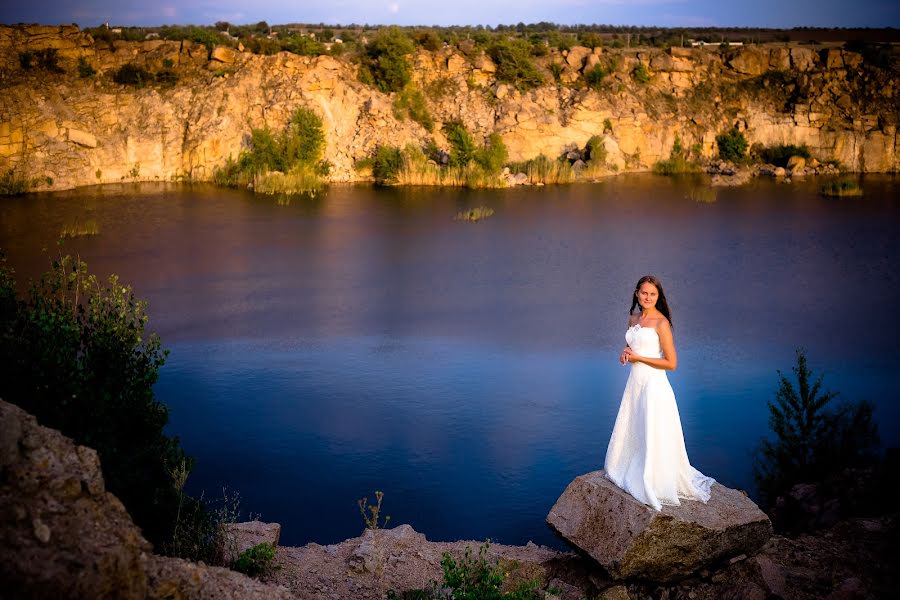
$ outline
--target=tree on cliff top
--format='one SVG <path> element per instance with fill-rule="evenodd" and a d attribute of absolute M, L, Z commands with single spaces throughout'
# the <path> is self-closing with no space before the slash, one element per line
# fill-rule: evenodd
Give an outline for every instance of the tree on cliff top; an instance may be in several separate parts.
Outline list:
<path fill-rule="evenodd" d="M 415 47 L 412 41 L 402 30 L 396 27 L 387 27 L 380 30 L 373 40 L 366 46 L 365 53 L 360 69 L 360 80 L 366 83 L 374 85 L 381 91 L 387 93 L 400 91 L 410 82 L 412 70 L 406 56 L 414 51 Z"/>

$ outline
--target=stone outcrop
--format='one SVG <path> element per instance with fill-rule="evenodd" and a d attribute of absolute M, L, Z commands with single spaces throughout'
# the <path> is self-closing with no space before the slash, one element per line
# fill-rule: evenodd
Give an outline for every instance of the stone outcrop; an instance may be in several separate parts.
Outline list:
<path fill-rule="evenodd" d="M 248 599 L 291 598 L 287 590 L 258 582 L 233 571 L 155 555 L 119 500 L 105 489 L 96 451 L 76 444 L 59 432 L 38 425 L 35 418 L 16 406 L 0 400 L 0 591 L 3 598 L 85 598 L 161 599 L 242 598 Z"/>
<path fill-rule="evenodd" d="M 280 539 L 281 527 L 279 523 L 266 523 L 255 520 L 249 522 L 235 523 L 225 525 L 223 539 L 226 546 L 223 553 L 225 562 L 230 563 L 236 560 L 241 553 L 262 543 L 267 543 L 277 548 Z"/>
<path fill-rule="evenodd" d="M 146 569 L 151 548 L 116 497 L 105 491 L 99 460 L 94 450 L 74 444 L 59 432 L 41 427 L 31 415 L 13 405 L 0 401 L 0 514 L 0 589 L 19 590 L 24 597 L 123 598 L 143 598 L 148 592 Z"/>
<path fill-rule="evenodd" d="M 684 578 L 735 556 L 753 554 L 772 536 L 772 526 L 767 516 L 747 497 L 739 491 L 714 484 L 709 502 L 683 501 L 680 506 L 665 506 L 659 512 L 641 503 L 607 479 L 604 471 L 595 471 L 578 477 L 570 484 L 550 511 L 547 520 L 564 538 L 594 558 L 614 579 L 643 579 L 659 582 L 669 582 Z"/>
<path fill-rule="evenodd" d="M 96 41 L 76 27 L 0 26 L 0 172 L 15 168 L 47 190 L 121 181 L 209 180 L 228 158 L 238 156 L 253 128 L 283 129 L 296 107 L 312 107 L 323 119 L 332 181 L 352 181 L 361 178 L 352 165 L 359 159 L 371 156 L 378 144 L 423 144 L 430 138 L 446 148 L 441 124 L 460 119 L 478 140 L 496 132 L 505 140 L 511 160 L 525 160 L 541 154 L 556 158 L 569 143 L 583 146 L 592 135 L 608 135 L 608 171 L 645 170 L 670 155 L 675 139 L 705 158 L 716 155 L 715 135 L 738 124 L 751 144 L 805 144 L 820 161 L 838 160 L 849 171 L 896 172 L 898 168 L 896 81 L 898 58 L 896 48 L 873 64 L 860 54 L 836 47 L 816 48 L 796 45 L 750 46 L 725 52 L 708 48 L 600 50 L 574 46 L 564 54 L 554 49 L 537 61 L 547 84 L 527 93 L 496 79 L 497 67 L 478 47 L 467 43 L 433 52 L 419 50 L 412 58 L 414 84 L 423 90 L 436 127 L 430 132 L 414 121 L 396 118 L 392 97 L 358 81 L 356 66 L 348 58 L 308 57 L 285 53 L 265 57 L 222 45 L 211 50 L 190 41 Z M 134 88 L 113 84 L 112 73 L 129 62 L 155 73 L 166 67 L 178 74 L 178 84 Z M 62 74 L 22 70 L 19 53 L 57 47 Z M 599 91 L 585 88 L 582 81 L 586 72 L 599 64 L 607 74 Z M 82 79 L 76 75 L 79 58 L 96 68 L 96 76 Z M 639 84 L 631 74 L 639 64 L 646 68 L 651 80 Z M 549 65 L 556 64 L 563 85 L 555 85 Z"/>

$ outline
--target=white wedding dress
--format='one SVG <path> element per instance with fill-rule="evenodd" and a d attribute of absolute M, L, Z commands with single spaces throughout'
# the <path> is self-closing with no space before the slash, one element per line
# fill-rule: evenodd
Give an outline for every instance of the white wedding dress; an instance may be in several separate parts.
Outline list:
<path fill-rule="evenodd" d="M 659 511 L 665 505 L 680 505 L 679 498 L 707 502 L 714 479 L 704 475 L 690 465 L 687 454 L 674 393 L 664 371 L 636 361 L 632 366 L 606 454 L 605 468 L 608 479 L 640 501 Z M 625 338 L 630 348 L 639 356 L 657 358 L 663 357 L 656 329 L 636 325 L 628 329 Z"/>

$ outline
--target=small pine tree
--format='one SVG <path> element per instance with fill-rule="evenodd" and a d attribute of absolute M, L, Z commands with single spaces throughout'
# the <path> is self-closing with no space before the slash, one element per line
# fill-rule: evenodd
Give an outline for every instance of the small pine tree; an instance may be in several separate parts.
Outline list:
<path fill-rule="evenodd" d="M 776 440 L 763 440 L 758 449 L 754 467 L 754 475 L 765 506 L 771 506 L 779 495 L 786 493 L 794 484 L 804 482 L 817 482 L 848 467 L 864 464 L 871 459 L 878 445 L 877 427 L 872 420 L 872 404 L 866 401 L 841 405 L 831 411 L 826 408 L 838 394 L 832 391 L 822 391 L 823 376 L 814 379 L 804 353 L 797 350 L 797 366 L 792 369 L 797 378 L 797 387 L 779 370 L 779 386 L 774 402 L 768 402 L 770 426 L 775 434 Z"/>

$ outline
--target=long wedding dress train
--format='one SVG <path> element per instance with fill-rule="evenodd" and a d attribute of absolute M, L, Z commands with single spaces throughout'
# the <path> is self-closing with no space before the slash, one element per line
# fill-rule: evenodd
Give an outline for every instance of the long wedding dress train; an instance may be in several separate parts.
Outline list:
<path fill-rule="evenodd" d="M 702 474 L 689 463 L 675 397 L 664 370 L 641 363 L 633 363 L 607 450 L 605 468 L 608 478 L 639 501 L 659 511 L 665 505 L 680 505 L 679 498 L 707 502 L 710 497 L 710 489 L 715 480 Z M 631 349 L 640 356 L 657 358 L 662 356 L 659 338 L 655 330 L 635 325 L 626 332 L 626 340 Z"/>

